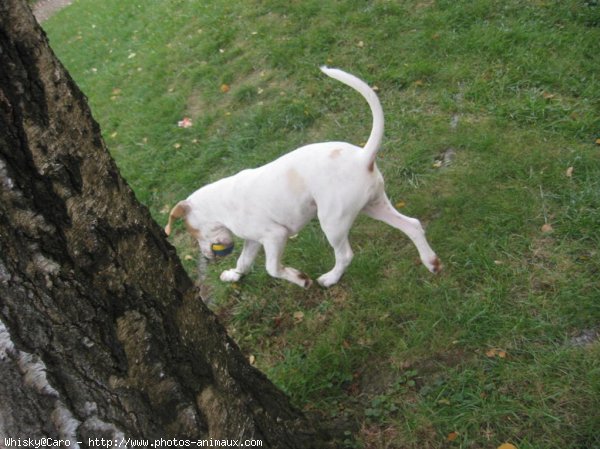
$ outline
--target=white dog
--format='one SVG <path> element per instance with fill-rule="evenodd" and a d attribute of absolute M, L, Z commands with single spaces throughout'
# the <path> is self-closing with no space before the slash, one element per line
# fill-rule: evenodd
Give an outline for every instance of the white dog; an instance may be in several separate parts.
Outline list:
<path fill-rule="evenodd" d="M 383 177 L 374 163 L 383 138 L 384 122 L 383 112 L 376 94 L 365 82 L 341 70 L 322 67 L 324 73 L 355 89 L 367 100 L 373 115 L 372 131 L 364 148 L 341 142 L 324 142 L 301 147 L 259 168 L 245 170 L 201 188 L 172 208 L 165 231 L 169 236 L 173 219 L 184 218 L 188 230 L 198 242 L 202 253 L 209 259 L 214 258 L 216 243 L 221 249 L 233 247 L 232 233 L 245 240 L 244 246 L 235 268 L 223 272 L 220 277 L 221 281 L 235 282 L 248 272 L 261 246 L 264 247 L 267 271 L 271 276 L 284 279 L 306 288 L 313 283 L 307 275 L 293 268 L 282 265 L 281 259 L 288 238 L 296 234 L 316 215 L 320 225 L 335 253 L 335 267 L 317 279 L 324 288 L 336 284 L 351 261 L 353 254 L 348 239 L 349 230 L 360 212 L 386 223 L 404 232 L 415 244 L 423 264 L 433 273 L 440 272 L 442 264 L 428 243 L 419 220 L 405 216 L 396 211 L 385 194 Z"/>

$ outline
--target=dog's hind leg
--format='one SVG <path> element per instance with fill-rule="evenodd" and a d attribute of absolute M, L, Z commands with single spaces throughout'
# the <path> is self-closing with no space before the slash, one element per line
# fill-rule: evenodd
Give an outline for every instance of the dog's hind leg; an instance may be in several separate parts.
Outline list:
<path fill-rule="evenodd" d="M 328 272 L 319 277 L 317 281 L 322 287 L 329 287 L 337 283 L 350 263 L 353 257 L 353 253 L 348 238 L 348 234 L 353 220 L 341 220 L 328 218 L 321 216 L 319 218 L 321 227 L 334 251 L 335 257 L 335 266 Z"/>
<path fill-rule="evenodd" d="M 312 284 L 312 280 L 305 274 L 291 267 L 286 267 L 282 265 L 281 260 L 288 237 L 288 232 L 280 233 L 269 233 L 269 236 L 262 241 L 265 250 L 266 266 L 267 272 L 273 277 L 287 280 L 304 288 L 309 288 Z"/>
<path fill-rule="evenodd" d="M 222 272 L 220 276 L 221 281 L 228 282 L 236 282 L 245 274 L 249 271 L 261 247 L 261 243 L 251 240 L 245 240 L 242 251 L 237 261 L 236 267 Z"/>
<path fill-rule="evenodd" d="M 408 217 L 398 212 L 391 204 L 384 192 L 378 198 L 366 206 L 362 211 L 367 215 L 378 220 L 382 221 L 403 232 L 410 238 L 415 245 L 419 253 L 421 261 L 430 272 L 435 273 L 439 273 L 442 269 L 442 265 L 440 260 L 430 246 L 425 236 L 425 233 L 419 220 L 414 218 Z"/>

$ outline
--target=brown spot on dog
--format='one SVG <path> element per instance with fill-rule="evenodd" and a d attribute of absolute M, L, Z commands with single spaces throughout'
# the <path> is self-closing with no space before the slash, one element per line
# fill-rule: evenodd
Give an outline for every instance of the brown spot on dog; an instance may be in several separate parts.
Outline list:
<path fill-rule="evenodd" d="M 339 149 L 335 149 L 330 152 L 329 156 L 331 159 L 335 159 L 339 157 L 341 154 L 341 152 L 342 150 L 338 148 Z"/>
<path fill-rule="evenodd" d="M 374 170 L 375 165 L 375 161 L 371 161 L 368 167 L 368 171 L 371 172 L 375 171 Z"/>
<path fill-rule="evenodd" d="M 168 237 L 172 230 L 172 225 L 174 220 L 184 217 L 189 213 L 189 204 L 185 201 L 180 201 L 174 206 L 169 215 L 168 223 L 165 227 L 165 232 Z"/>
<path fill-rule="evenodd" d="M 301 194 L 306 190 L 306 186 L 305 182 L 303 178 L 296 170 L 292 168 L 292 169 L 288 170 L 286 174 L 287 181 L 290 188 L 293 193 L 297 195 Z"/>
<path fill-rule="evenodd" d="M 199 240 L 200 238 L 200 231 L 190 225 L 187 219 L 187 215 L 189 214 L 190 208 L 189 204 L 184 200 L 176 204 L 170 212 L 168 222 L 165 228 L 165 233 L 169 236 L 172 231 L 172 226 L 173 222 L 177 219 L 183 218 L 187 230 L 194 239 Z"/>
<path fill-rule="evenodd" d="M 443 266 L 440 259 L 437 256 L 432 262 L 432 264 L 434 268 L 434 273 L 437 274 L 441 272 L 443 268 Z"/>

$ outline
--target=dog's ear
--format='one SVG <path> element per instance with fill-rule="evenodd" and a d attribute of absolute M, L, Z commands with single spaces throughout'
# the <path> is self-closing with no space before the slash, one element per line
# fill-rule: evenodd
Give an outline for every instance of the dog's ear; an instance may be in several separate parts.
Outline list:
<path fill-rule="evenodd" d="M 189 204 L 184 200 L 176 204 L 170 212 L 168 222 L 165 228 L 165 232 L 168 237 L 171 232 L 172 228 L 172 224 L 174 220 L 184 217 L 188 214 L 189 210 Z"/>

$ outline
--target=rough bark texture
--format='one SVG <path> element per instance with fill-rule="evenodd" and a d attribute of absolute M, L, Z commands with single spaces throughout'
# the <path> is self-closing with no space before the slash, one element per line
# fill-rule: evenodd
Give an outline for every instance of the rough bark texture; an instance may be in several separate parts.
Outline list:
<path fill-rule="evenodd" d="M 259 439 L 269 448 L 325 447 L 325 439 L 258 370 L 251 367 L 199 296 L 161 230 L 122 179 L 101 138 L 99 127 L 91 116 L 86 100 L 49 48 L 46 37 L 33 18 L 24 0 L 0 1 L 0 437 L 29 438 L 45 436 L 83 441 L 89 438 L 170 438 Z"/>

